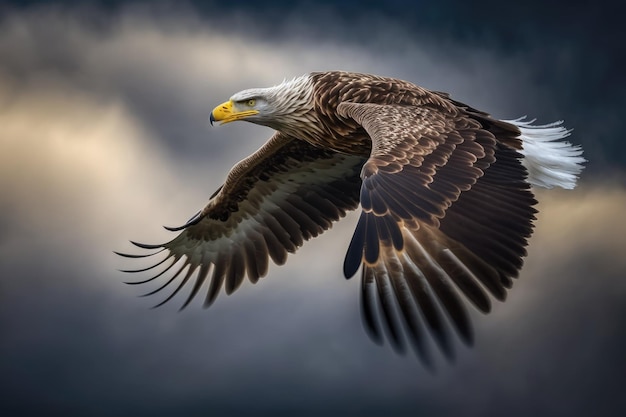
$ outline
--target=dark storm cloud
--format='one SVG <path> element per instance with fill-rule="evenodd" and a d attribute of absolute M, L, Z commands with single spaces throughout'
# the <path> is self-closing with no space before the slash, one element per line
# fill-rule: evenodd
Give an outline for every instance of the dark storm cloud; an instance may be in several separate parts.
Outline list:
<path fill-rule="evenodd" d="M 618 120 L 603 112 L 609 104 L 583 94 L 597 106 L 588 107 L 572 89 L 564 102 L 558 93 L 580 73 L 567 64 L 580 62 L 575 42 L 521 21 L 519 26 L 535 30 L 500 41 L 493 29 L 485 28 L 475 40 L 450 36 L 438 41 L 436 25 L 419 28 L 393 24 L 407 18 L 386 13 L 384 29 L 371 36 L 378 14 L 369 10 L 346 27 L 345 6 L 323 6 L 314 11 L 326 25 L 313 25 L 309 8 L 289 8 L 290 20 L 275 19 L 265 26 L 260 18 L 283 12 L 275 7 L 261 13 L 249 3 L 237 11 L 209 16 L 165 6 L 120 6 L 117 11 L 74 11 L 53 7 L 6 13 L 0 24 L 0 208 L 0 371 L 3 396 L 0 410 L 12 414 L 166 415 L 259 414 L 457 415 L 602 414 L 624 404 L 616 389 L 623 385 L 625 264 L 619 253 L 626 246 L 624 224 L 618 221 L 626 204 L 626 190 L 615 185 L 595 190 L 593 174 L 577 192 L 541 192 L 542 210 L 524 271 L 506 301 L 485 317 L 473 312 L 477 339 L 475 349 L 460 348 L 455 365 L 440 364 L 435 375 L 424 370 L 414 358 L 400 357 L 371 343 L 359 326 L 357 282 L 341 279 L 341 260 L 355 222 L 352 216 L 306 246 L 255 286 L 247 283 L 232 297 L 221 296 L 207 312 L 196 303 L 183 313 L 175 313 L 184 296 L 158 310 L 147 310 L 163 298 L 138 299 L 133 296 L 147 290 L 120 284 L 125 277 L 114 269 L 127 267 L 110 252 L 129 249 L 124 239 L 162 241 L 171 236 L 157 226 L 184 220 L 203 204 L 233 163 L 258 147 L 271 132 L 254 126 L 235 125 L 209 129 L 206 125 L 208 110 L 240 89 L 273 84 L 310 70 L 342 68 L 397 76 L 453 93 L 458 98 L 502 117 L 539 116 L 544 123 L 563 116 L 589 154 L 615 161 L 613 144 L 593 135 L 595 130 L 615 134 Z M 551 61 L 539 42 L 545 34 L 549 51 L 563 50 L 563 61 Z M 530 48 L 506 50 L 507 43 Z M 469 17 L 476 12 L 464 6 L 461 11 Z M 457 25 L 452 33 L 468 34 Z M 550 76 L 537 78 L 539 68 Z"/>
<path fill-rule="evenodd" d="M 8 55 L 5 48 L 3 64 L 19 74 L 29 73 L 33 65 L 47 73 L 63 72 L 73 84 L 107 94 L 122 94 L 137 114 L 146 119 L 159 137 L 173 142 L 170 152 L 198 151 L 204 137 L 201 128 L 190 132 L 188 126 L 200 126 L 215 101 L 231 94 L 218 83 L 224 76 L 238 78 L 237 90 L 266 80 L 272 84 L 298 72 L 281 65 L 280 73 L 266 79 L 258 74 L 274 68 L 275 52 L 291 53 L 304 70 L 337 68 L 369 70 L 409 79 L 432 88 L 450 91 L 457 97 L 478 104 L 490 104 L 489 111 L 500 117 L 514 117 L 523 113 L 547 121 L 565 119 L 585 146 L 589 160 L 588 172 L 615 170 L 625 162 L 622 142 L 615 133 L 623 126 L 617 109 L 625 107 L 626 87 L 621 81 L 617 59 L 626 51 L 611 31 L 616 25 L 614 14 L 602 7 L 589 8 L 585 2 L 570 2 L 566 5 L 525 3 L 502 8 L 497 2 L 465 3 L 461 2 L 419 3 L 412 6 L 396 1 L 364 6 L 359 2 L 327 2 L 283 4 L 279 2 L 194 3 L 125 3 L 112 1 L 104 4 L 114 5 L 111 15 L 101 14 L 98 8 L 86 7 L 66 13 L 67 8 L 41 8 L 57 14 L 55 24 L 47 21 L 51 13 L 30 13 L 29 18 L 35 29 L 23 47 Z M 127 46 L 114 46 L 116 37 L 138 32 L 155 37 L 150 47 L 146 38 L 131 40 Z M 184 39 L 196 51 L 192 63 L 180 57 L 186 52 L 178 49 Z M 308 52 L 317 48 L 333 51 L 323 65 Z M 242 53 L 246 44 L 254 44 L 259 54 Z M 125 60 L 111 59 L 119 51 L 114 48 L 126 49 Z M 364 53 L 379 58 L 365 62 L 357 57 Z M 33 54 L 38 50 L 33 43 L 47 45 L 44 51 Z M 197 84 L 191 85 L 185 81 L 191 72 Z M 223 48 L 227 44 L 230 60 L 224 61 Z M 469 75 L 474 83 L 458 82 Z M 3 25 L 11 28 L 13 21 L 7 18 Z M 147 64 L 152 71 L 142 71 Z"/>

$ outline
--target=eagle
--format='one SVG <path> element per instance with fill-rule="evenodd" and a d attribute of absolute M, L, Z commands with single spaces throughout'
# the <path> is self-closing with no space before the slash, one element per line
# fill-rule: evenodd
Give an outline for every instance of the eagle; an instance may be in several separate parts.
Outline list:
<path fill-rule="evenodd" d="M 150 257 L 164 252 L 164 258 L 147 267 L 123 272 L 155 271 L 153 276 L 131 284 L 143 284 L 160 279 L 166 281 L 146 296 L 170 287 L 174 289 L 158 306 L 172 299 L 188 283 L 190 291 L 181 309 L 197 296 L 205 283 L 204 306 L 211 305 L 223 287 L 227 295 L 233 293 L 246 278 L 254 283 L 267 274 L 270 259 L 279 266 L 306 241 L 322 233 L 349 212 L 360 207 L 360 216 L 343 262 L 343 274 L 349 279 L 361 269 L 360 302 L 362 320 L 369 336 L 380 345 L 386 340 L 398 353 L 411 349 L 426 363 L 430 362 L 429 343 L 434 343 L 447 358 L 454 358 L 454 334 L 469 346 L 474 338 L 466 304 L 486 314 L 491 310 L 491 298 L 503 301 L 521 269 L 536 212 L 533 186 L 574 188 L 585 161 L 581 148 L 563 140 L 571 133 L 559 122 L 539 126 L 525 119 L 500 120 L 437 91 L 431 91 L 410 82 L 382 76 L 340 71 L 310 73 L 268 88 L 255 88 L 238 92 L 210 113 L 210 122 L 228 123 L 241 120 L 275 129 L 275 134 L 258 150 L 235 165 L 203 209 L 182 226 L 168 229 L 180 233 L 166 244 L 130 243 L 149 252 L 141 254 L 117 253 L 128 258 Z"/>

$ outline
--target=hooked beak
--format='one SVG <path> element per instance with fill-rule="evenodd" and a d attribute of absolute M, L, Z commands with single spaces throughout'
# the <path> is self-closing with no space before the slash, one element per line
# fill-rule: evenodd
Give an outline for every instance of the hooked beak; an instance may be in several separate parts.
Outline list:
<path fill-rule="evenodd" d="M 230 100 L 223 103 L 214 108 L 210 115 L 209 120 L 212 126 L 214 121 L 218 121 L 222 124 L 240 120 L 252 115 L 258 114 L 260 112 L 257 110 L 252 110 L 238 111 L 234 109 L 234 103 Z"/>

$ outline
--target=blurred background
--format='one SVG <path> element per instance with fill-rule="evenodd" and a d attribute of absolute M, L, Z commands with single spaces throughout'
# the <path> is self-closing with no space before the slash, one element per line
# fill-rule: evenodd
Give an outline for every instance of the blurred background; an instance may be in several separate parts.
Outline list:
<path fill-rule="evenodd" d="M 626 87 L 620 62 L 625 55 L 623 22 L 612 3 L 526 1 L 522 3 L 442 1 L 240 2 L 4 1 L 0 6 L 0 412 L 3 416 L 54 415 L 126 416 L 293 415 L 403 416 L 408 415 L 617 415 L 626 408 L 623 388 L 626 381 L 626 221 L 626 147 L 623 140 Z M 210 309 L 204 310 L 199 299 L 179 314 L 184 293 L 162 308 L 150 310 L 162 297 L 137 298 L 149 288 L 124 285 L 128 277 L 117 270 L 134 266 L 111 251 L 133 252 L 128 239 L 157 243 L 174 237 L 160 225 L 180 225 L 204 205 L 235 162 L 255 151 L 271 134 L 271 130 L 243 123 L 209 127 L 209 111 L 241 89 L 274 85 L 299 74 L 330 69 L 352 70 L 402 78 L 451 96 L 503 119 L 528 115 L 541 124 L 563 119 L 572 132 L 571 141 L 584 147 L 588 164 L 576 191 L 537 191 L 540 211 L 524 268 L 506 303 L 497 303 L 488 317 L 472 311 L 476 340 L 474 348 L 458 345 L 455 364 L 436 357 L 436 372 L 427 371 L 413 355 L 397 356 L 390 348 L 373 345 L 360 325 L 357 280 L 342 279 L 342 260 L 357 219 L 352 215 L 303 247 L 282 267 L 271 266 L 268 276 L 255 285 L 246 282 L 232 297 L 222 294 Z"/>

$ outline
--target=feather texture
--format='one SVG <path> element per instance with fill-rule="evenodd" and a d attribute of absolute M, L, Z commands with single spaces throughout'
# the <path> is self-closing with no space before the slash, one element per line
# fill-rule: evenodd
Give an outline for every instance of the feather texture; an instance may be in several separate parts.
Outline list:
<path fill-rule="evenodd" d="M 432 92 L 406 81 L 372 75 L 333 71 L 306 75 L 270 88 L 245 90 L 234 95 L 230 100 L 262 102 L 264 106 L 243 120 L 268 126 L 278 131 L 265 145 L 233 167 L 222 186 L 211 197 L 206 207 L 182 226 L 169 230 L 181 232 L 172 241 L 159 245 L 135 244 L 140 248 L 157 253 L 119 255 L 133 259 L 165 253 L 165 257 L 146 268 L 124 271 L 142 273 L 165 265 L 165 269 L 135 283 L 144 284 L 167 276 L 165 283 L 147 294 L 153 294 L 171 286 L 173 290 L 159 305 L 171 299 L 188 283 L 192 287 L 181 308 L 187 306 L 208 281 L 204 305 L 212 304 L 222 289 L 230 295 L 247 279 L 254 283 L 268 273 L 269 259 L 280 265 L 307 240 L 320 234 L 360 203 L 362 211 L 344 260 L 344 275 L 349 279 L 362 267 L 361 308 L 364 326 L 375 343 L 386 339 L 399 353 L 411 347 L 427 366 L 431 360 L 426 337 L 428 333 L 446 357 L 454 358 L 454 333 L 468 345 L 474 340 L 465 300 L 485 314 L 491 310 L 491 297 L 502 301 L 521 269 L 536 212 L 531 186 L 574 188 L 584 160 L 581 149 L 561 140 L 569 134 L 559 123 L 535 127 L 522 119 L 502 121 L 449 97 L 446 93 Z"/>

